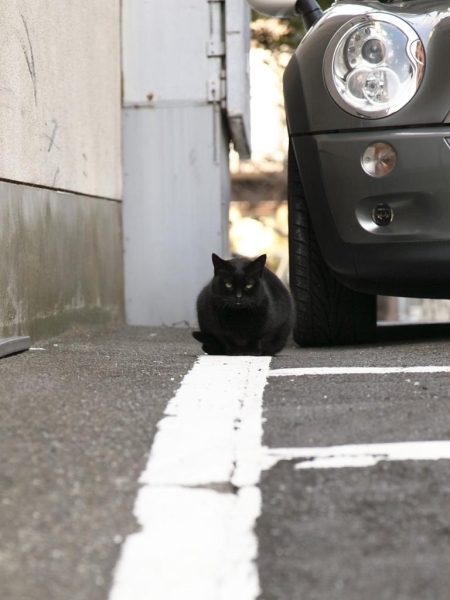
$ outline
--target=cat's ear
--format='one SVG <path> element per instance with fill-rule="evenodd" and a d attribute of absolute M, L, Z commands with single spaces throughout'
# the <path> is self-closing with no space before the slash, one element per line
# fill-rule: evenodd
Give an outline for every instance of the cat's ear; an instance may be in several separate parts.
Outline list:
<path fill-rule="evenodd" d="M 263 254 L 249 264 L 247 268 L 247 272 L 252 275 L 256 277 L 257 276 L 261 277 L 263 272 L 264 267 L 266 262 L 266 258 L 267 258 L 266 254 Z"/>
<path fill-rule="evenodd" d="M 214 253 L 212 255 L 212 261 L 214 266 L 215 274 L 218 270 L 222 270 L 226 268 L 227 268 L 228 262 L 229 261 L 224 260 Z"/>

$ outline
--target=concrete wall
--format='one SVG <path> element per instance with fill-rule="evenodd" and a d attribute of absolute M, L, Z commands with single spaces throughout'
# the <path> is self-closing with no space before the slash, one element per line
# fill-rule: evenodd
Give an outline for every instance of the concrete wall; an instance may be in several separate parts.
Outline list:
<path fill-rule="evenodd" d="M 78 0 L 74 2 L 23 0 L 0 0 L 1 23 L 0 48 L 1 63 L 0 76 L 0 177 L 7 179 L 115 199 L 121 198 L 120 137 L 121 133 L 120 94 L 120 20 L 119 0 Z"/>
<path fill-rule="evenodd" d="M 122 175 L 121 159 L 120 52 L 120 0 L 78 0 L 74 2 L 23 0 L 0 0 L 1 19 L 0 52 L 2 57 L 0 73 L 0 250 L 0 335 L 31 333 L 36 336 L 48 335 L 71 323 L 88 318 L 101 319 L 120 318 L 123 308 L 121 217 Z"/>
<path fill-rule="evenodd" d="M 0 182 L 0 246 L 2 258 L 0 262 L 0 337 L 22 333 L 31 335 L 35 339 L 48 336 L 63 330 L 72 324 L 102 322 L 120 319 L 122 314 L 123 267 L 121 237 L 121 203 L 74 194 Z"/>

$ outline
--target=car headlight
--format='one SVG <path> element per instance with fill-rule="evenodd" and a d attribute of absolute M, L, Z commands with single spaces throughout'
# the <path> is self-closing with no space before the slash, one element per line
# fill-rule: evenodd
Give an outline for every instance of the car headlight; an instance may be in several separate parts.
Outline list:
<path fill-rule="evenodd" d="M 425 66 L 425 54 L 424 47 L 418 35 L 410 25 L 398 17 L 383 13 L 370 13 L 341 27 L 329 43 L 324 58 L 324 76 L 328 91 L 338 105 L 348 113 L 366 118 L 380 118 L 395 113 L 408 103 L 416 93 L 423 77 Z"/>

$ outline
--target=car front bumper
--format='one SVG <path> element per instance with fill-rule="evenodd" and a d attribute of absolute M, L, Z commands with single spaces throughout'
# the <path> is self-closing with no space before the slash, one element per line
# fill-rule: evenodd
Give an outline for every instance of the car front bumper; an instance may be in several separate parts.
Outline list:
<path fill-rule="evenodd" d="M 292 139 L 314 228 L 326 262 L 342 282 L 356 289 L 370 293 L 422 297 L 450 297 L 450 126 L 361 131 L 295 136 Z M 361 157 L 368 145 L 375 142 L 387 142 L 396 150 L 397 163 L 390 175 L 377 179 L 367 174 L 362 167 Z M 372 219 L 373 209 L 380 204 L 390 206 L 394 217 L 388 225 L 377 226 Z"/>

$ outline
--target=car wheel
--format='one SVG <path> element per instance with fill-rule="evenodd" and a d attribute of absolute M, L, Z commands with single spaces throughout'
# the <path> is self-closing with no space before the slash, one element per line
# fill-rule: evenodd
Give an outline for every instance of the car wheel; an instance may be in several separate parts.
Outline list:
<path fill-rule="evenodd" d="M 296 321 L 293 333 L 295 342 L 301 346 L 324 346 L 370 342 L 374 340 L 376 335 L 376 296 L 353 291 L 336 280 L 326 263 L 320 251 L 310 217 L 301 179 L 293 149 L 290 144 L 288 160 L 288 186 L 290 286 L 296 309 Z"/>

